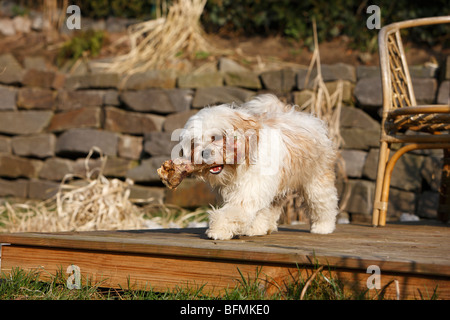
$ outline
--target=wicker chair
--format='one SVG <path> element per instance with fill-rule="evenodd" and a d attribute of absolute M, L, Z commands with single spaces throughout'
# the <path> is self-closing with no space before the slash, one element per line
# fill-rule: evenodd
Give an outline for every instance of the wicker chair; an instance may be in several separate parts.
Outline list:
<path fill-rule="evenodd" d="M 378 37 L 383 97 L 383 109 L 378 168 L 372 220 L 373 226 L 385 226 L 390 184 L 392 171 L 398 159 L 407 152 L 418 149 L 444 149 L 444 163 L 440 194 L 439 215 L 448 215 L 450 208 L 449 202 L 450 198 L 450 105 L 417 105 L 407 64 L 400 34 L 401 29 L 435 24 L 450 23 L 450 16 L 416 19 L 390 24 L 381 29 Z M 403 145 L 389 158 L 389 154 L 393 143 L 399 143 Z M 415 132 L 425 132 L 429 134 L 419 134 Z"/>

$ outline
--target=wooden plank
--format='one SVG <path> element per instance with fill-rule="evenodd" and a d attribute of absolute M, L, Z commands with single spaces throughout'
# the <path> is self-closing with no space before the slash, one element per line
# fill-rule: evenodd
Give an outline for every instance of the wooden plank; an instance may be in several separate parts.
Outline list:
<path fill-rule="evenodd" d="M 281 228 L 279 232 L 263 237 L 244 237 L 228 241 L 211 241 L 204 236 L 204 229 L 173 229 L 165 230 L 109 231 L 60 233 L 50 233 L 46 234 L 36 233 L 10 234 L 0 235 L 0 241 L 22 245 L 39 246 L 61 248 L 164 255 L 197 258 L 236 260 L 252 262 L 265 262 L 299 264 L 311 264 L 315 259 L 322 264 L 344 268 L 363 269 L 372 264 L 378 265 L 384 271 L 450 276 L 450 241 L 450 229 L 444 225 L 438 226 L 415 226 L 393 225 L 382 228 L 358 225 L 338 225 L 335 233 L 328 235 L 318 235 L 310 234 L 305 226 Z"/>
<path fill-rule="evenodd" d="M 9 272 L 15 267 L 19 266 L 24 269 L 41 271 L 42 278 L 47 279 L 49 274 L 54 275 L 59 271 L 65 271 L 69 265 L 75 265 L 80 268 L 83 285 L 89 279 L 89 284 L 104 287 L 121 288 L 144 289 L 152 288 L 157 291 L 162 291 L 180 286 L 188 286 L 194 290 L 204 284 L 204 293 L 217 294 L 224 294 L 225 290 L 233 288 L 241 278 L 240 272 L 247 278 L 255 279 L 257 274 L 262 283 L 266 285 L 269 293 L 273 293 L 277 288 L 281 288 L 300 272 L 303 279 L 307 279 L 312 273 L 312 266 L 307 266 L 300 269 L 295 266 L 285 264 L 261 263 L 251 263 L 240 261 L 197 259 L 148 255 L 144 254 L 129 254 L 117 252 L 78 250 L 10 245 L 3 247 L 2 272 Z M 400 299 L 411 299 L 423 297 L 430 297 L 437 285 L 440 299 L 450 299 L 450 278 L 433 278 L 421 275 L 382 273 L 380 280 L 382 288 L 386 289 L 385 297 L 395 299 L 397 294 L 393 280 L 399 281 Z M 330 271 L 324 271 L 325 276 L 335 277 L 344 283 L 347 293 L 353 293 L 367 290 L 366 283 L 370 275 L 361 270 L 338 268 Z M 370 293 L 372 297 L 377 295 L 375 290 Z"/>
<path fill-rule="evenodd" d="M 351 288 L 365 290 L 368 276 L 366 272 L 370 264 L 380 267 L 384 287 L 394 280 L 400 281 L 401 298 L 419 297 L 419 290 L 427 297 L 438 284 L 440 297 L 450 298 L 450 255 L 450 228 L 441 224 L 428 226 L 420 225 L 393 225 L 382 228 L 375 228 L 363 225 L 338 225 L 335 233 L 328 235 L 316 235 L 308 233 L 307 226 L 281 227 L 279 231 L 268 236 L 258 237 L 243 237 L 229 241 L 213 241 L 206 238 L 204 229 L 182 229 L 84 232 L 0 234 L 0 242 L 13 244 L 2 248 L 2 271 L 7 271 L 16 266 L 27 269 L 43 268 L 53 274 L 60 268 L 64 271 L 69 265 L 74 264 L 80 267 L 84 276 L 92 279 L 94 283 L 105 280 L 104 285 L 126 287 L 129 280 L 141 287 L 150 284 L 155 288 L 161 289 L 186 284 L 206 284 L 208 290 L 220 292 L 235 285 L 240 276 L 238 269 L 245 274 L 254 275 L 257 269 L 262 267 L 261 277 L 271 288 L 276 288 L 299 270 L 297 266 L 306 273 L 306 279 L 315 264 L 323 265 Z M 387 290 L 390 297 L 395 297 L 395 286 L 391 284 Z"/>

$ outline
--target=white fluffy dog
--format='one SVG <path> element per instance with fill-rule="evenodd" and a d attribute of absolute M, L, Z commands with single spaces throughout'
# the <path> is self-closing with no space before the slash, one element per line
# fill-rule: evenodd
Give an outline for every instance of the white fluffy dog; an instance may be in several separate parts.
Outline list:
<path fill-rule="evenodd" d="M 266 94 L 258 96 L 240 106 L 226 104 L 202 109 L 188 120 L 184 128 L 180 133 L 180 143 L 172 154 L 172 160 L 166 161 L 158 171 L 164 183 L 172 188 L 179 184 L 184 177 L 191 174 L 200 178 L 219 190 L 225 204 L 217 209 L 211 209 L 209 213 L 209 228 L 206 233 L 212 239 L 226 240 L 238 235 L 256 236 L 269 234 L 277 229 L 277 224 L 288 192 L 293 191 L 300 193 L 310 219 L 312 233 L 326 234 L 334 231 L 336 216 L 338 212 L 338 199 L 335 184 L 335 160 L 336 150 L 328 136 L 325 123 L 312 115 L 296 111 L 293 106 L 285 105 L 275 95 Z"/>

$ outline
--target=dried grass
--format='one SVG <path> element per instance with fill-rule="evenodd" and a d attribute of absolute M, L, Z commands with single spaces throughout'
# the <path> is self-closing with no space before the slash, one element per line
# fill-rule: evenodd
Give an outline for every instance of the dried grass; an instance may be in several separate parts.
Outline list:
<path fill-rule="evenodd" d="M 314 67 L 317 69 L 317 75 L 312 81 L 312 91 L 311 98 L 298 108 L 303 111 L 308 111 L 328 123 L 329 135 L 334 144 L 337 148 L 341 146 L 342 142 L 342 138 L 340 134 L 340 116 L 342 107 L 343 91 L 343 81 L 338 79 L 336 91 L 330 94 L 323 80 L 321 69 L 320 54 L 315 20 L 313 20 L 314 48 L 313 55 L 308 70 L 307 76 L 305 80 L 305 85 L 309 83 L 309 78 Z"/>
<path fill-rule="evenodd" d="M 115 58 L 110 62 L 104 63 L 98 63 L 97 66 L 105 68 L 106 70 L 129 75 L 134 73 L 157 69 L 164 69 L 171 65 L 175 60 L 185 56 L 192 57 L 198 52 L 214 52 L 215 50 L 208 42 L 205 38 L 200 22 L 200 18 L 207 0 L 177 0 L 169 7 L 167 16 L 129 26 L 128 32 L 128 36 L 131 46 L 129 53 Z"/>
<path fill-rule="evenodd" d="M 174 206 L 169 206 L 162 204 L 154 203 L 154 199 L 142 199 L 137 203 L 130 200 L 130 186 L 134 183 L 130 180 L 122 181 L 118 179 L 108 179 L 102 174 L 107 159 L 98 148 L 93 148 L 85 159 L 86 177 L 69 174 L 64 177 L 55 196 L 45 201 L 38 202 L 16 203 L 12 204 L 8 202 L 0 205 L 0 232 L 50 232 L 134 229 L 165 227 L 183 227 L 193 220 L 200 221 L 204 219 L 204 210 L 199 209 L 193 212 Z M 90 171 L 88 163 L 94 152 L 99 152 L 102 166 Z"/>
<path fill-rule="evenodd" d="M 311 72 L 315 67 L 317 72 L 315 78 L 311 80 L 312 85 L 311 96 L 305 103 L 298 107 L 300 111 L 310 112 L 327 123 L 329 132 L 329 136 L 338 150 L 343 141 L 340 131 L 340 116 L 342 107 L 343 91 L 343 81 L 338 80 L 336 90 L 331 94 L 326 86 L 322 76 L 321 67 L 320 54 L 315 20 L 313 20 L 314 50 L 305 81 L 305 86 L 309 84 Z M 297 221 L 306 222 L 307 218 L 303 211 L 302 204 L 303 202 L 299 194 L 293 193 L 288 196 L 288 202 L 285 208 L 285 213 L 281 221 L 289 224 L 293 221 Z M 337 166 L 337 173 L 339 177 L 346 181 L 347 179 L 345 168 L 345 162 L 338 151 Z M 344 208 L 349 196 L 349 191 L 346 187 L 341 200 L 341 208 Z"/>

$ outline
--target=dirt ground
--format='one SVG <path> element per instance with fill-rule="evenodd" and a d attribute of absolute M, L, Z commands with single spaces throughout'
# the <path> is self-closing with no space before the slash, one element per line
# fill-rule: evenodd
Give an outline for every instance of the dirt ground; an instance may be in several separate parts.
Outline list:
<path fill-rule="evenodd" d="M 207 39 L 216 48 L 229 51 L 231 58 L 246 63 L 249 67 L 259 63 L 259 67 L 287 63 L 305 65 L 309 64 L 312 54 L 301 42 L 281 37 L 226 37 L 208 34 Z M 0 36 L 0 54 L 10 52 L 22 63 L 24 57 L 40 55 L 45 57 L 49 64 L 54 65 L 56 60 L 56 56 L 63 43 L 68 40 L 69 36 L 54 34 L 49 36 L 42 33 L 33 32 L 9 37 Z M 322 64 L 329 64 L 340 62 L 356 65 L 378 65 L 378 52 L 370 54 L 364 53 L 350 48 L 348 38 L 340 37 L 328 42 L 324 42 L 319 45 Z M 406 53 L 409 64 L 413 65 L 436 61 L 441 63 L 446 55 L 450 54 L 450 48 L 443 49 L 439 46 L 432 48 L 422 48 L 412 45 L 407 45 Z M 116 41 L 127 33 L 118 33 L 116 34 L 108 34 L 99 58 L 104 58 L 126 53 L 129 48 L 128 44 L 116 45 Z M 195 66 L 208 62 L 213 62 L 218 56 L 209 56 L 209 57 L 190 62 Z"/>

